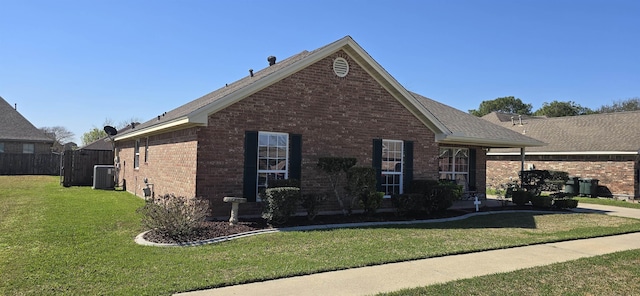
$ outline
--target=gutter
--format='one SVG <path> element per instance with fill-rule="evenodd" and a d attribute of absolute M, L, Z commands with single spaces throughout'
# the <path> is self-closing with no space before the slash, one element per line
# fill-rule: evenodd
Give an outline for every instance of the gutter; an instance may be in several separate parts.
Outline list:
<path fill-rule="evenodd" d="M 577 151 L 579 152 L 573 151 L 566 151 L 564 152 L 526 152 L 526 155 L 639 155 L 640 153 L 637 151 Z M 496 152 L 488 152 L 486 156 L 503 156 L 520 155 L 520 152 L 502 152 L 504 153 Z"/>

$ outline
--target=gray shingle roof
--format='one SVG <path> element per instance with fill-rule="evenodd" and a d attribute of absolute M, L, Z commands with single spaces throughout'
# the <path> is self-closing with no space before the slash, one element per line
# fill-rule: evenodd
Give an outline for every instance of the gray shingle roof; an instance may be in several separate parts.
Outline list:
<path fill-rule="evenodd" d="M 417 98 L 434 116 L 450 130 L 453 135 L 458 135 L 465 138 L 474 139 L 481 142 L 483 140 L 493 140 L 499 142 L 513 142 L 522 143 L 531 142 L 532 145 L 544 145 L 544 143 L 531 138 L 487 121 L 467 113 L 430 99 L 415 93 L 411 92 L 413 96 Z M 487 146 L 494 147 L 501 147 L 495 144 Z"/>
<path fill-rule="evenodd" d="M 542 142 L 502 128 L 445 105 L 436 102 L 416 94 L 412 94 L 405 89 L 374 60 L 351 38 L 351 37 L 347 36 L 310 52 L 304 51 L 255 73 L 253 77 L 248 76 L 150 120 L 116 137 L 116 141 L 122 139 L 131 138 L 154 132 L 160 132 L 168 128 L 175 128 L 207 124 L 206 116 L 212 113 L 221 110 L 235 101 L 240 100 L 268 84 L 276 81 L 294 73 L 305 67 L 338 50 L 343 50 L 349 54 L 376 79 L 385 85 L 392 95 L 403 102 L 407 108 L 429 128 L 436 133 L 436 138 L 440 143 L 479 145 L 490 147 L 513 147 L 536 146 L 545 145 Z"/>
<path fill-rule="evenodd" d="M 55 141 L 33 125 L 7 102 L 0 96 L 0 140 L 36 142 L 53 142 Z"/>
<path fill-rule="evenodd" d="M 547 153 L 563 153 L 626 152 L 637 152 L 640 148 L 640 110 L 631 112 L 622 112 L 550 118 L 522 116 L 522 126 L 517 115 L 506 114 L 494 112 L 482 117 L 483 119 L 528 136 L 549 143 L 544 147 L 535 147 L 527 148 L 528 152 Z M 505 152 L 516 152 L 513 150 L 501 149 L 491 151 L 496 153 Z M 513 123 L 510 116 L 514 116 Z"/>

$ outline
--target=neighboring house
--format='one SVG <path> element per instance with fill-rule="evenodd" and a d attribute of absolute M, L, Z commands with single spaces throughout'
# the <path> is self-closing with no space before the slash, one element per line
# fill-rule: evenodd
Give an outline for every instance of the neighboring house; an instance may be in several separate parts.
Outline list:
<path fill-rule="evenodd" d="M 408 91 L 389 74 L 349 36 L 337 41 L 313 51 L 305 51 L 277 63 L 273 57 L 269 57 L 269 66 L 193 101 L 158 116 L 115 137 L 116 155 L 120 162 L 120 183 L 125 182 L 128 191 L 141 196 L 146 180 L 153 185 L 156 195 L 168 193 L 185 196 L 197 196 L 209 198 L 213 217 L 229 216 L 230 205 L 223 203 L 224 196 L 244 196 L 250 201 L 239 209 L 242 215 L 258 215 L 261 210 L 258 193 L 272 179 L 291 178 L 301 180 L 302 192 L 329 192 L 330 185 L 325 175 L 317 169 L 318 158 L 326 156 L 356 157 L 358 166 L 373 166 L 379 173 L 378 189 L 388 195 L 404 192 L 412 179 L 453 179 L 470 191 L 485 189 L 485 150 L 494 147 L 518 147 L 539 146 L 543 143 Z M 338 210 L 337 201 L 329 200 L 323 211 Z"/>
<path fill-rule="evenodd" d="M 25 154 L 50 154 L 55 139 L 48 136 L 42 131 L 37 128 L 18 112 L 16 107 L 12 106 L 0 96 L 0 153 Z"/>
<path fill-rule="evenodd" d="M 526 148 L 525 153 L 525 169 L 535 167 L 535 169 L 564 171 L 573 176 L 599 180 L 599 185 L 606 186 L 614 196 L 638 197 L 640 193 L 638 184 L 640 163 L 640 111 L 635 111 L 551 118 L 512 115 L 494 112 L 481 118 L 488 121 L 547 143 L 547 146 Z M 506 182 L 511 178 L 517 178 L 522 158 L 518 149 L 492 149 L 487 155 L 487 180 L 490 186 Z"/>

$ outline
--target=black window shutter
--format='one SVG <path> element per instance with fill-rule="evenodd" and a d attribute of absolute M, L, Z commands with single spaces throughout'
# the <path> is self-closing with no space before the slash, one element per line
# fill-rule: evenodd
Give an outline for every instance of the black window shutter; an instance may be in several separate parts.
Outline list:
<path fill-rule="evenodd" d="M 289 146 L 290 144 L 289 169 L 289 179 L 295 179 L 301 181 L 301 176 L 302 154 L 302 135 L 298 134 L 290 134 L 290 141 Z"/>
<path fill-rule="evenodd" d="M 376 183 L 377 183 L 376 187 L 378 192 L 382 192 L 382 139 L 373 139 L 372 165 L 376 172 Z"/>
<path fill-rule="evenodd" d="M 476 177 L 476 149 L 469 149 L 469 181 L 468 179 L 469 185 L 468 190 L 471 191 L 475 191 L 477 190 Z"/>
<path fill-rule="evenodd" d="M 243 188 L 243 197 L 247 198 L 248 201 L 252 202 L 256 202 L 257 190 L 257 160 L 258 138 L 258 131 L 245 131 L 244 154 L 244 165 Z"/>
<path fill-rule="evenodd" d="M 407 192 L 413 180 L 413 151 L 414 143 L 411 141 L 404 141 L 404 162 L 403 175 L 404 173 L 403 182 L 403 192 Z"/>

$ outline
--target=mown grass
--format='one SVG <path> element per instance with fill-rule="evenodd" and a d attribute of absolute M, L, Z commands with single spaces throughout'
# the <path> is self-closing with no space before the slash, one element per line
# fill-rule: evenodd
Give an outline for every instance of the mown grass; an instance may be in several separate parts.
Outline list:
<path fill-rule="evenodd" d="M 598 204 L 603 205 L 622 207 L 638 209 L 640 209 L 640 203 L 635 203 L 619 200 L 610 199 L 606 198 L 597 198 L 579 197 L 574 198 L 579 201 L 579 204 L 582 203 Z"/>
<path fill-rule="evenodd" d="M 483 276 L 424 287 L 404 290 L 390 293 L 378 294 L 389 296 L 446 295 L 637 295 L 640 290 L 640 249 L 621 252 L 560 263 L 505 273 Z"/>
<path fill-rule="evenodd" d="M 136 209 L 144 205 L 142 200 L 125 192 L 92 190 L 86 187 L 63 188 L 56 177 L 27 176 L 23 177 L 0 177 L 0 295 L 166 295 L 177 292 L 311 273 L 414 259 L 579 238 L 640 231 L 640 220 L 593 214 L 543 214 L 521 213 L 480 216 L 454 222 L 368 228 L 276 233 L 250 237 L 218 244 L 195 247 L 180 247 L 164 248 L 139 246 L 132 239 L 142 231 Z"/>

